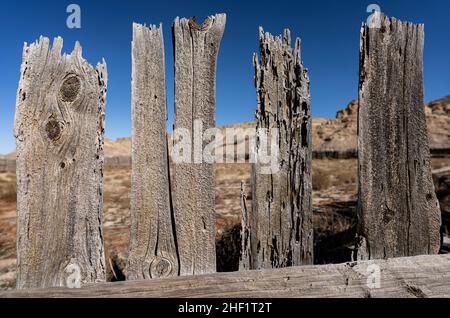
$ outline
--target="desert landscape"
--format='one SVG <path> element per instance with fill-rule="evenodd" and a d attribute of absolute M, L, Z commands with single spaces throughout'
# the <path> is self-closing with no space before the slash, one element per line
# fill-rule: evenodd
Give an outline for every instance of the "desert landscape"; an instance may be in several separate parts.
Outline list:
<path fill-rule="evenodd" d="M 358 187 L 357 168 L 357 101 L 351 101 L 347 107 L 338 112 L 335 119 L 313 118 L 313 147 L 314 151 L 313 170 L 314 251 L 314 264 L 340 263 L 350 261 L 355 237 L 356 212 Z M 128 137 L 114 141 L 105 140 L 104 201 L 104 216 L 103 225 L 108 275 L 108 281 L 117 281 L 124 280 L 124 269 L 128 247 L 130 220 L 131 154 L 131 141 Z M 243 180 L 247 190 L 251 189 L 250 182 L 251 165 L 247 161 L 235 163 L 219 163 L 215 165 L 216 179 L 216 231 L 217 265 L 218 271 L 237 271 L 239 264 L 241 216 L 240 199 L 240 185 Z M 443 218 L 443 235 L 442 254 L 450 251 L 450 96 L 425 105 L 432 158 L 433 176 Z M 11 289 L 15 288 L 16 240 L 16 200 L 15 153 L 0 155 L 0 289 Z M 228 141 L 218 147 L 237 147 L 239 143 L 245 142 L 245 138 L 241 140 Z M 238 128 L 255 128 L 255 123 L 244 123 L 227 127 Z M 247 199 L 251 202 L 251 193 L 247 193 Z"/>

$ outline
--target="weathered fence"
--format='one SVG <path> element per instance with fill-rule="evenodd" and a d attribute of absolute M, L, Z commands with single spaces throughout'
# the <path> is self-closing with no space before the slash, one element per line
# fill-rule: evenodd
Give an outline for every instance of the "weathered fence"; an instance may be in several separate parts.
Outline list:
<path fill-rule="evenodd" d="M 427 256 L 337 265 L 278 268 L 312 264 L 313 258 L 312 192 L 311 168 L 312 154 L 309 78 L 301 59 L 299 38 L 292 49 L 290 32 L 274 37 L 260 29 L 260 62 L 255 55 L 255 83 L 258 97 L 256 155 L 252 173 L 252 206 L 247 205 L 245 188 L 241 190 L 242 220 L 242 252 L 240 269 L 270 269 L 265 271 L 247 271 L 216 275 L 214 184 L 213 164 L 205 161 L 203 149 L 215 137 L 202 135 L 215 126 L 215 79 L 218 52 L 225 26 L 225 14 L 208 17 L 201 26 L 192 19 L 176 19 L 173 26 L 175 70 L 175 115 L 172 166 L 170 160 L 166 125 L 167 117 L 164 44 L 161 27 L 133 24 L 132 61 L 132 158 L 131 233 L 126 272 L 127 280 L 154 279 L 150 281 L 101 284 L 105 279 L 102 227 L 102 198 L 104 111 L 107 77 L 106 64 L 99 64 L 96 70 L 81 57 L 81 47 L 77 44 L 72 54 L 61 56 L 62 39 L 56 38 L 51 50 L 47 38 L 25 47 L 16 107 L 15 134 L 17 143 L 18 221 L 17 241 L 18 255 L 17 288 L 88 287 L 80 290 L 52 289 L 20 291 L 0 296 L 214 296 L 296 297 L 450 296 L 448 256 Z M 361 75 L 359 95 L 359 218 L 357 255 L 360 260 L 438 253 L 440 216 L 432 181 L 423 100 L 422 52 L 423 48 L 423 27 L 380 16 L 380 28 L 364 26 L 361 33 Z M 373 290 L 367 287 L 368 267 L 377 265 L 383 276 L 383 285 Z M 276 159 L 268 163 L 261 159 L 264 154 Z M 200 274 L 210 275 L 193 277 L 168 277 Z"/>
<path fill-rule="evenodd" d="M 105 267 L 102 231 L 102 201 L 104 111 L 107 78 L 106 63 L 98 64 L 96 70 L 82 58 L 81 46 L 77 43 L 71 55 L 61 55 L 63 40 L 57 37 L 50 48 L 49 39 L 40 37 L 40 41 L 24 47 L 15 118 L 15 134 L 17 149 L 17 288 L 30 288 L 60 286 L 78 287 L 82 284 L 105 281 Z"/>
<path fill-rule="evenodd" d="M 202 25 L 198 25 L 194 19 L 176 19 L 173 26 L 175 65 L 175 113 L 174 132 L 184 131 L 189 133 L 182 137 L 191 136 L 189 141 L 177 139 L 179 136 L 174 135 L 174 143 L 183 143 L 183 149 L 188 155 L 178 153 L 175 155 L 185 159 L 180 162 L 174 162 L 173 179 L 173 205 L 181 275 L 186 275 L 211 273 L 216 271 L 215 232 L 215 197 L 214 188 L 215 184 L 213 164 L 204 161 L 203 150 L 210 141 L 201 137 L 207 129 L 215 127 L 215 115 L 216 111 L 215 98 L 215 83 L 217 58 L 220 44 L 225 27 L 226 17 L 223 13 L 206 18 Z"/>
<path fill-rule="evenodd" d="M 242 237 L 244 250 L 242 254 L 241 268 L 248 269 L 276 268 L 306 264 L 312 264 L 313 258 L 312 191 L 311 163 L 312 159 L 310 99 L 308 74 L 301 61 L 300 50 L 300 39 L 296 38 L 294 50 L 292 49 L 290 30 L 285 30 L 283 36 L 275 37 L 259 28 L 261 62 L 254 56 L 255 74 L 255 82 L 258 99 L 257 121 L 256 162 L 252 168 L 252 206 L 251 210 L 243 201 L 243 226 Z M 276 159 L 266 162 L 260 159 L 269 152 L 273 152 L 268 157 Z"/>
<path fill-rule="evenodd" d="M 132 178 L 131 187 L 131 233 L 127 269 L 127 279 L 142 279 L 178 275 L 178 259 L 173 231 L 170 190 L 166 128 L 167 113 L 166 108 L 166 93 L 164 48 L 162 27 L 152 26 L 148 28 L 138 24 L 133 24 L 132 60 Z"/>
<path fill-rule="evenodd" d="M 358 215 L 359 221 L 358 232 L 359 238 L 358 259 L 371 259 L 439 253 L 441 216 L 432 178 L 423 95 L 423 60 L 424 26 L 406 23 L 377 14 L 380 22 L 377 26 L 362 26 L 361 35 L 359 104 L 358 129 L 359 166 L 359 194 Z"/>

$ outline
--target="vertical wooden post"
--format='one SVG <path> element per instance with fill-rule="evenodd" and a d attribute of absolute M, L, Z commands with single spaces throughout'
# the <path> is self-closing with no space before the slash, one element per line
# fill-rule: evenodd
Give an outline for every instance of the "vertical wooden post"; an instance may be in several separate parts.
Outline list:
<path fill-rule="evenodd" d="M 157 278 L 178 275 L 178 261 L 172 224 L 172 213 L 171 209 L 166 128 L 167 115 L 164 47 L 162 27 L 150 26 L 150 28 L 139 24 L 133 24 L 132 58 L 132 178 L 131 201 L 131 232 L 127 271 L 127 279 L 140 279 Z"/>
<path fill-rule="evenodd" d="M 202 25 L 198 25 L 194 19 L 176 19 L 173 26 L 175 65 L 175 120 L 174 129 L 185 129 L 190 132 L 190 162 L 174 163 L 173 180 L 173 205 L 176 224 L 177 239 L 180 262 L 180 275 L 188 275 L 216 272 L 215 240 L 215 211 L 214 172 L 212 163 L 204 162 L 203 158 L 198 158 L 198 153 L 202 154 L 202 150 L 208 142 L 200 139 L 200 144 L 194 141 L 199 136 L 194 136 L 194 132 L 202 134 L 205 130 L 215 126 L 215 89 L 217 57 L 222 36 L 224 31 L 226 18 L 225 14 L 217 14 L 206 19 Z M 200 128 L 195 130 L 196 122 L 200 124 Z"/>
<path fill-rule="evenodd" d="M 61 55 L 63 40 L 57 37 L 50 48 L 49 39 L 41 37 L 39 42 L 24 46 L 20 80 L 17 97 L 15 121 L 15 134 L 17 150 L 17 256 L 18 260 L 17 279 L 17 288 L 40 288 L 57 286 L 78 287 L 87 283 L 105 281 L 105 268 L 102 229 L 102 193 L 104 114 L 107 80 L 106 63 L 98 64 L 96 70 L 83 59 L 80 45 L 76 43 L 74 51 L 69 55 Z"/>
<path fill-rule="evenodd" d="M 250 251 L 243 251 L 243 261 L 249 264 L 241 264 L 241 268 L 259 269 L 284 267 L 311 264 L 313 260 L 312 188 L 311 163 L 312 157 L 310 99 L 308 73 L 301 62 L 300 39 L 296 40 L 294 50 L 291 46 L 290 31 L 286 29 L 283 36 L 274 37 L 260 28 L 260 44 L 261 62 L 255 57 L 255 83 L 258 97 L 256 162 L 252 170 L 252 211 L 243 210 L 244 215 L 243 220 L 247 220 L 248 225 L 243 225 L 243 230 L 250 230 Z M 262 154 L 270 152 L 267 148 L 275 149 L 278 155 L 271 164 L 271 170 L 267 170 L 267 166 L 261 159 Z M 267 145 L 262 142 L 267 131 Z M 248 238 L 248 233 L 243 233 L 243 238 Z"/>
<path fill-rule="evenodd" d="M 358 225 L 359 243 L 357 259 L 374 259 L 438 253 L 440 244 L 439 236 L 440 220 L 440 213 L 432 179 L 423 95 L 423 60 L 424 26 L 401 22 L 394 18 L 388 18 L 380 13 L 376 20 L 381 24 L 372 26 L 364 25 L 361 30 L 360 74 L 358 131 L 359 171 L 359 184 Z"/>
<path fill-rule="evenodd" d="M 251 223 L 249 219 L 250 212 L 247 205 L 247 197 L 246 193 L 245 182 L 241 180 L 240 202 L 242 215 L 241 216 L 241 251 L 239 261 L 239 270 L 242 271 L 247 270 L 251 270 L 252 259 L 251 240 L 251 234 L 252 232 L 250 227 Z"/>

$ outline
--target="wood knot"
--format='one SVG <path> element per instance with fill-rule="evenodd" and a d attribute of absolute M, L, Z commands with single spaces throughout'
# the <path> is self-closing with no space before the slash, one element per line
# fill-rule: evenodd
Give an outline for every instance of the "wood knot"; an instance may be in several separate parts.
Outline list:
<path fill-rule="evenodd" d="M 53 119 L 52 119 L 48 121 L 45 127 L 45 130 L 47 134 L 47 136 L 50 140 L 55 141 L 59 139 L 61 135 L 61 128 L 60 124 L 57 120 Z"/>
<path fill-rule="evenodd" d="M 64 102 L 74 102 L 78 96 L 79 93 L 81 88 L 81 82 L 80 78 L 76 75 L 69 75 L 63 82 L 60 89 L 60 99 Z"/>
<path fill-rule="evenodd" d="M 166 258 L 158 256 L 152 261 L 152 262 L 150 266 L 150 274 L 152 278 L 162 278 L 170 276 L 172 274 L 173 266 L 171 261 Z"/>

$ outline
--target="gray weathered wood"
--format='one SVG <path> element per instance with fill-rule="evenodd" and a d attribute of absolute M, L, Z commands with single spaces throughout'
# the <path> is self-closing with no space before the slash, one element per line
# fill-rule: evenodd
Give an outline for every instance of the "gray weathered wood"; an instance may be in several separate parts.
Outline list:
<path fill-rule="evenodd" d="M 359 228 L 359 246 L 357 258 L 362 259 L 370 259 L 438 253 L 440 245 L 439 233 L 441 220 L 438 201 L 436 197 L 431 173 L 429 149 L 423 95 L 423 60 L 424 26 L 401 22 L 394 18 L 388 18 L 379 12 L 380 28 L 364 25 L 361 30 L 360 74 L 358 132 L 359 164 L 359 204 L 358 208 Z"/>
<path fill-rule="evenodd" d="M 15 134 L 17 150 L 17 256 L 17 288 L 41 288 L 55 286 L 77 286 L 105 280 L 105 268 L 102 229 L 102 193 L 104 114 L 107 80 L 106 63 L 98 64 L 96 70 L 82 58 L 81 46 L 77 43 L 72 53 L 61 55 L 63 40 L 59 37 L 55 39 L 51 49 L 48 38 L 41 37 L 39 42 L 24 46 L 20 81 L 18 90 L 15 119 Z"/>
<path fill-rule="evenodd" d="M 312 156 L 310 98 L 308 74 L 301 61 L 300 46 L 300 39 L 296 38 L 294 50 L 291 46 L 290 31 L 286 29 L 283 36 L 274 37 L 260 28 L 260 48 L 261 62 L 254 56 L 255 72 L 255 83 L 258 97 L 257 126 L 257 136 L 256 161 L 252 169 L 252 211 L 243 211 L 249 214 L 245 219 L 250 223 L 242 229 L 250 228 L 250 251 L 245 252 L 251 256 L 241 260 L 249 263 L 240 267 L 253 269 L 276 268 L 311 264 L 313 260 L 312 188 L 311 165 Z M 261 143 L 262 129 L 268 130 L 267 142 L 273 147 L 273 136 L 278 130 L 277 145 L 279 153 L 271 163 L 270 167 L 260 159 L 262 153 L 267 152 L 268 146 Z"/>
<path fill-rule="evenodd" d="M 0 292 L 0 298 L 7 297 L 159 297 L 175 297 L 268 298 L 280 297 L 293 298 L 396 298 L 400 297 L 405 298 L 450 297 L 450 255 L 420 256 L 409 258 L 401 258 L 334 265 L 309 266 L 293 267 L 260 271 L 247 271 L 172 278 L 102 284 L 95 284 L 82 289 L 71 289 L 57 288 L 41 290 L 29 290 L 6 292 Z M 379 269 L 379 278 L 372 279 Z"/>
<path fill-rule="evenodd" d="M 213 165 L 195 156 L 195 151 L 201 153 L 208 141 L 204 140 L 197 144 L 194 137 L 194 125 L 196 121 L 202 123 L 201 134 L 207 129 L 215 127 L 215 89 L 217 57 L 222 36 L 224 31 L 226 18 L 225 14 L 218 14 L 207 18 L 202 25 L 198 25 L 194 19 L 176 19 L 173 26 L 175 65 L 175 118 L 174 129 L 187 129 L 190 133 L 191 154 L 190 162 L 174 163 L 173 180 L 173 205 L 176 224 L 176 231 L 180 263 L 180 275 L 200 274 L 215 272 L 216 268 L 215 249 L 215 211 L 214 172 Z"/>
<path fill-rule="evenodd" d="M 241 214 L 241 250 L 239 262 L 239 270 L 251 270 L 252 259 L 251 240 L 251 224 L 249 218 L 249 209 L 247 203 L 247 197 L 246 193 L 245 182 L 241 180 L 240 203 L 242 216 Z"/>
<path fill-rule="evenodd" d="M 126 274 L 128 280 L 163 277 L 178 275 L 178 261 L 173 230 L 170 198 L 166 124 L 167 119 L 164 45 L 162 27 L 152 26 L 148 27 L 138 24 L 133 24 L 132 61 L 132 173 L 131 196 L 131 232 Z"/>

